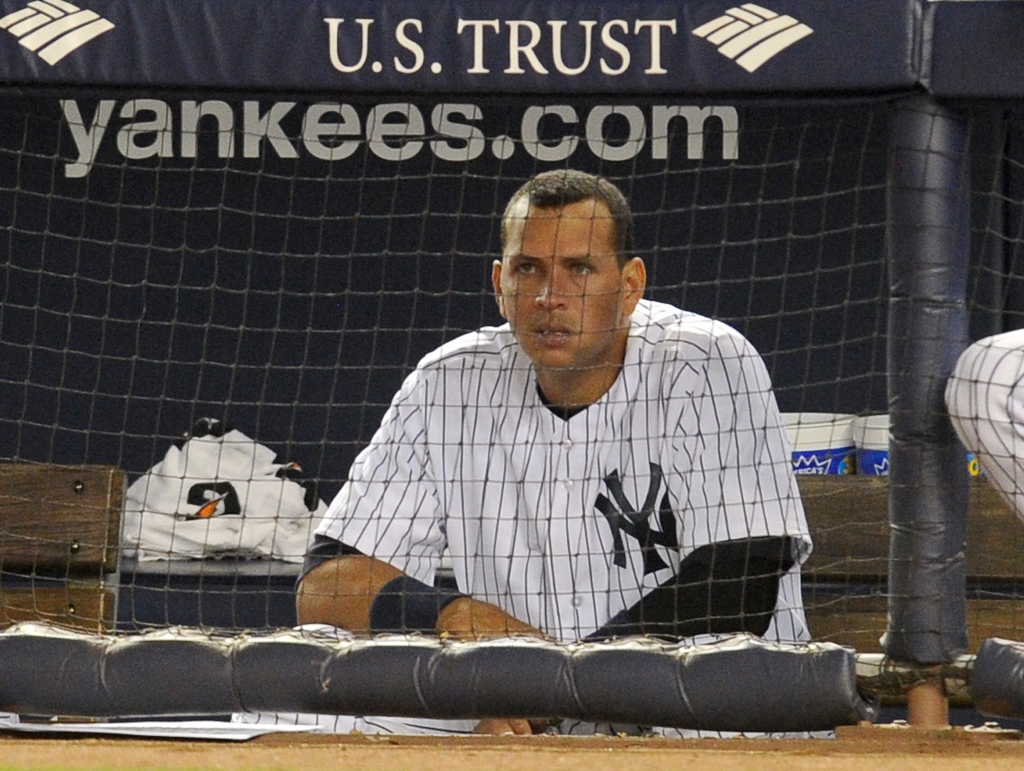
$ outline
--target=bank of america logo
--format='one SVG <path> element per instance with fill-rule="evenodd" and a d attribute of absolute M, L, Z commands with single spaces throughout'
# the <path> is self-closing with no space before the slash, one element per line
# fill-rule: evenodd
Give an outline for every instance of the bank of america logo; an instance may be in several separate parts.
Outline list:
<path fill-rule="evenodd" d="M 781 15 L 755 4 L 748 3 L 739 7 L 728 9 L 725 14 L 693 30 L 693 34 L 717 46 L 720 53 L 733 60 L 740 66 L 751 73 L 782 51 L 813 32 L 808 26 L 787 15 Z"/>
<path fill-rule="evenodd" d="M 12 13 L 0 19 L 0 29 L 4 29 L 17 38 L 22 46 L 36 53 L 51 66 L 94 38 L 114 28 L 114 24 L 92 11 L 81 9 L 63 0 L 32 0 L 26 8 Z"/>

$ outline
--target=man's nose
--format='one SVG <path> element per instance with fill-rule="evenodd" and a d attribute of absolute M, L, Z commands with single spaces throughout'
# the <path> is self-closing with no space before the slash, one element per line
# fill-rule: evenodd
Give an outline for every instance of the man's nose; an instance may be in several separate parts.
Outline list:
<path fill-rule="evenodd" d="M 569 283 L 569 277 L 566 270 L 555 268 L 549 271 L 542 284 L 536 297 L 537 304 L 543 307 L 558 307 L 565 304 L 568 295 L 571 290 Z"/>

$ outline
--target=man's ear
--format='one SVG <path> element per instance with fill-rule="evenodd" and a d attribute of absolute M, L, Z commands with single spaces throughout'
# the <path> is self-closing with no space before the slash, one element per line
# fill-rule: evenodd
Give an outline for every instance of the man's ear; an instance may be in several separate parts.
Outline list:
<path fill-rule="evenodd" d="M 622 269 L 620 285 L 623 293 L 623 315 L 628 317 L 633 312 L 644 293 L 646 285 L 646 267 L 642 259 L 638 257 L 633 257 L 625 263 Z"/>
<path fill-rule="evenodd" d="M 502 287 L 502 264 L 501 260 L 495 260 L 492 265 L 492 283 L 498 308 L 501 316 L 507 320 L 508 318 L 506 311 Z"/>

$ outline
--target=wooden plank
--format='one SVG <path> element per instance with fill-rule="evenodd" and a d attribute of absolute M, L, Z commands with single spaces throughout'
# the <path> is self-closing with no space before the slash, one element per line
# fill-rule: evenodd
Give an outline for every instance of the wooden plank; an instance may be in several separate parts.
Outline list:
<path fill-rule="evenodd" d="M 812 637 L 815 641 L 832 642 L 852 647 L 862 653 L 876 653 L 883 652 L 879 641 L 887 626 L 887 598 L 880 596 L 863 597 L 845 596 L 836 596 L 825 601 L 821 601 L 805 593 L 805 610 Z"/>
<path fill-rule="evenodd" d="M 0 570 L 38 570 L 65 573 L 91 569 L 100 572 L 112 572 L 116 570 L 120 528 L 120 520 L 125 484 L 124 471 L 110 467 L 65 467 L 24 464 L 0 464 Z"/>
<path fill-rule="evenodd" d="M 810 529 L 816 547 L 804 571 L 810 582 L 825 580 L 884 582 L 887 572 L 889 544 L 888 509 L 889 486 L 887 477 L 861 476 L 821 476 L 801 475 L 798 479 Z M 971 580 L 1002 581 L 1024 580 L 1024 526 L 995 490 L 982 478 L 971 479 L 970 488 L 966 550 L 967 573 Z"/>
<path fill-rule="evenodd" d="M 115 594 L 99 586 L 69 585 L 62 587 L 46 587 L 4 588 L 0 595 L 0 628 L 5 628 L 17 622 L 32 621 L 46 622 L 77 630 L 98 633 L 113 631 L 114 627 Z"/>
<path fill-rule="evenodd" d="M 805 580 L 812 582 L 833 577 L 837 580 L 883 581 L 887 573 L 889 540 L 888 529 L 888 484 L 885 477 L 822 475 L 799 475 L 798 480 L 811 534 L 814 541 L 814 551 L 804 568 Z"/>
<path fill-rule="evenodd" d="M 967 534 L 967 572 L 970 580 L 1024 579 L 1024 524 L 1011 508 L 988 482 L 981 478 L 971 480 L 971 492 Z"/>
<path fill-rule="evenodd" d="M 880 638 L 887 626 L 887 599 L 883 596 L 837 596 L 827 601 L 816 601 L 814 597 L 805 597 L 807 618 L 813 638 L 818 641 L 829 641 L 853 647 L 860 653 L 882 653 Z M 1019 640 L 1024 638 L 1024 602 L 1012 599 L 986 599 L 970 598 L 967 602 L 967 619 L 969 639 L 969 653 L 976 653 L 981 643 L 992 636 Z"/>

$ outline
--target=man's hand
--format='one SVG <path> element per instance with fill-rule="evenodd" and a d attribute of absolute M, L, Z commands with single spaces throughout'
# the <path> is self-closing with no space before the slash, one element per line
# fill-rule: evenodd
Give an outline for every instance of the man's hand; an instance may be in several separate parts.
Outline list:
<path fill-rule="evenodd" d="M 520 635 L 551 639 L 540 630 L 506 613 L 494 605 L 465 597 L 450 603 L 438 617 L 437 629 L 440 635 L 460 640 L 479 640 Z M 530 735 L 543 732 L 549 724 L 547 720 L 488 718 L 480 721 L 474 730 L 475 734 L 498 735 Z"/>
<path fill-rule="evenodd" d="M 368 634 L 370 630 L 369 618 L 371 605 L 381 587 L 402 573 L 391 565 L 362 555 L 350 555 L 330 560 L 311 570 L 300 583 L 297 604 L 299 623 L 329 623 L 359 634 Z M 440 636 L 458 640 L 480 640 L 519 635 L 548 638 L 542 631 L 506 613 L 496 606 L 466 596 L 453 601 L 440 612 L 436 628 Z M 475 733 L 497 735 L 529 735 L 543 732 L 548 724 L 546 720 L 504 719 L 482 719 L 475 728 Z"/>
<path fill-rule="evenodd" d="M 488 718 L 479 721 L 473 732 L 474 734 L 493 735 L 534 735 L 534 728 L 530 721 L 523 719 L 512 719 Z"/>
<path fill-rule="evenodd" d="M 442 610 L 438 618 L 437 631 L 443 637 L 447 636 L 459 640 L 478 640 L 518 635 L 539 637 L 549 639 L 542 631 L 506 613 L 496 606 L 467 597 L 463 597 L 452 602 Z"/>

